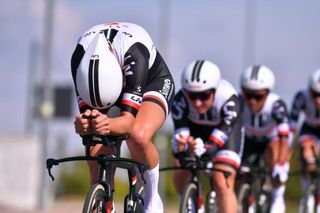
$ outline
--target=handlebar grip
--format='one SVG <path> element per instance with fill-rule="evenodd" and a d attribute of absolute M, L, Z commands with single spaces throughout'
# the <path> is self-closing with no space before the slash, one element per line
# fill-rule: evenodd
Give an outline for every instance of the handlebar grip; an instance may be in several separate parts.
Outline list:
<path fill-rule="evenodd" d="M 54 177 L 51 172 L 51 167 L 52 169 L 53 165 L 58 165 L 59 163 L 59 162 L 52 158 L 50 158 L 46 160 L 46 164 L 48 171 L 49 176 L 51 177 L 52 181 L 54 181 Z"/>

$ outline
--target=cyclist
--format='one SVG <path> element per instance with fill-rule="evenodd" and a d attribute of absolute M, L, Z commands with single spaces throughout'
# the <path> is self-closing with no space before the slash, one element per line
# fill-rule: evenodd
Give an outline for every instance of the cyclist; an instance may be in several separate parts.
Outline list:
<path fill-rule="evenodd" d="M 320 69 L 318 69 L 310 76 L 308 88 L 304 89 L 298 91 L 294 98 L 290 114 L 290 127 L 294 133 L 298 128 L 298 123 L 303 123 L 299 131 L 297 140 L 299 145 L 300 153 L 301 164 L 304 174 L 301 180 L 301 185 L 303 192 L 310 182 L 311 172 L 316 170 L 315 158 L 314 154 L 319 155 L 320 135 L 320 73 Z M 304 202 L 302 198 L 300 201 L 300 206 Z M 310 200 L 309 202 L 315 202 Z"/>
<path fill-rule="evenodd" d="M 145 193 L 145 212 L 163 212 L 163 204 L 158 193 L 159 161 L 158 153 L 151 139 L 163 124 L 169 112 L 173 100 L 174 88 L 173 79 L 166 64 L 155 47 L 148 33 L 141 27 L 132 23 L 114 22 L 94 26 L 81 35 L 71 59 L 72 74 L 75 86 L 80 112 L 75 118 L 75 131 L 81 136 L 89 134 L 110 135 L 117 135 L 129 133 L 131 136 L 127 143 L 133 159 L 150 164 L 150 168 L 145 175 L 146 183 L 144 187 Z M 89 163 L 92 184 L 97 179 L 98 167 L 97 163 Z M 110 151 L 105 147 L 97 145 L 90 150 L 91 156 Z M 106 114 L 111 106 L 118 106 L 121 110 L 120 114 L 112 118 Z M 84 115 L 92 119 L 87 119 Z"/>
<path fill-rule="evenodd" d="M 242 143 L 242 130 L 240 111 L 240 102 L 236 91 L 230 83 L 222 79 L 219 68 L 214 64 L 207 60 L 198 60 L 190 63 L 183 71 L 181 81 L 183 88 L 176 94 L 172 108 L 172 116 L 174 124 L 174 136 L 172 142 L 172 148 L 175 158 L 174 163 L 176 167 L 180 165 L 180 157 L 191 155 L 195 155 L 199 157 L 212 159 L 215 168 L 231 172 L 231 176 L 226 180 L 222 172 L 214 172 L 212 176 L 214 185 L 217 195 L 218 207 L 221 212 L 236 212 L 237 206 L 237 202 L 234 187 L 236 171 L 239 168 Z M 189 171 L 179 170 L 175 170 L 173 178 L 176 189 L 179 195 L 181 195 L 184 187 L 189 179 L 190 175 Z"/>
<path fill-rule="evenodd" d="M 276 94 L 272 92 L 273 86 L 274 88 L 275 78 L 273 72 L 267 67 L 263 65 L 253 65 L 248 68 L 242 73 L 240 82 L 242 91 L 241 97 L 242 103 L 243 122 L 245 129 L 245 139 L 242 162 L 248 161 L 248 158 L 254 154 L 258 156 L 264 155 L 264 158 L 272 174 L 272 183 L 273 187 L 272 192 L 272 197 L 271 212 L 285 212 L 285 203 L 284 199 L 285 183 L 288 177 L 289 165 L 288 161 L 289 155 L 289 150 L 288 139 L 289 129 L 287 108 L 283 100 Z"/>

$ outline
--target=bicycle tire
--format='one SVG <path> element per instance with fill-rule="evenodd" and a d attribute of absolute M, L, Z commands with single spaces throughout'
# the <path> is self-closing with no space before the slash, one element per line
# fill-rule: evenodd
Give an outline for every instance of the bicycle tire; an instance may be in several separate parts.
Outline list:
<path fill-rule="evenodd" d="M 256 211 L 256 207 L 255 202 L 251 202 L 249 199 L 251 186 L 247 183 L 242 183 L 240 187 L 237 194 L 238 208 L 238 213 L 253 213 Z"/>
<path fill-rule="evenodd" d="M 205 206 L 206 213 L 217 213 L 218 211 L 217 201 L 216 196 L 216 192 L 212 190 L 213 191 L 209 191 L 206 195 Z"/>
<path fill-rule="evenodd" d="M 94 213 L 92 212 L 99 213 L 106 213 L 107 211 L 107 205 L 106 201 L 107 195 L 104 188 L 101 184 L 94 184 L 90 189 L 87 195 L 84 205 L 83 209 L 83 213 Z"/>
<path fill-rule="evenodd" d="M 190 184 L 187 184 L 184 190 L 182 197 L 182 199 L 179 206 L 179 213 L 195 213 L 198 211 L 197 196 L 197 188 L 196 184 L 192 183 L 188 183 Z"/>
<path fill-rule="evenodd" d="M 263 191 L 258 192 L 256 199 L 256 207 L 257 213 L 269 213 L 271 209 L 271 193 L 272 192 L 263 190 Z"/>
<path fill-rule="evenodd" d="M 307 188 L 303 196 L 304 196 L 303 208 L 302 212 L 304 213 L 315 212 L 315 203 L 316 203 L 314 199 L 314 204 L 311 206 L 309 202 L 309 199 L 307 198 L 314 197 L 316 188 L 315 184 L 311 183 L 307 186 Z"/>
<path fill-rule="evenodd" d="M 124 208 L 124 212 L 127 213 L 143 213 L 144 211 L 144 201 L 140 199 L 137 199 L 133 204 L 133 208 L 128 208 L 128 194 L 125 199 Z M 141 186 L 138 191 L 139 196 L 143 199 L 144 195 L 144 188 L 145 187 Z"/>

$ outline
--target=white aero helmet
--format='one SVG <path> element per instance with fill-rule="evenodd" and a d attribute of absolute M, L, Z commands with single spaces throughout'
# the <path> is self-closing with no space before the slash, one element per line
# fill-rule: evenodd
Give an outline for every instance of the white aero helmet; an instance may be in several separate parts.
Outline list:
<path fill-rule="evenodd" d="M 118 61 L 114 54 L 110 48 L 103 31 L 97 34 L 90 44 L 83 57 L 79 66 L 77 70 L 76 79 L 77 89 L 80 97 L 85 103 L 94 108 L 103 109 L 111 107 L 116 101 L 119 97 L 121 93 L 122 89 L 123 81 L 122 71 Z"/>
<path fill-rule="evenodd" d="M 320 92 L 320 69 L 318 69 L 310 76 L 309 83 L 309 87 L 314 91 L 318 93 Z"/>
<path fill-rule="evenodd" d="M 211 89 L 215 89 L 218 87 L 221 77 L 220 71 L 218 67 L 216 65 L 209 61 L 205 60 L 198 60 L 190 63 L 184 70 L 182 74 L 182 80 L 181 78 L 183 90 L 184 89 L 191 92 L 200 92 L 205 91 Z"/>
<path fill-rule="evenodd" d="M 253 65 L 248 68 L 242 73 L 240 82 L 241 86 L 243 89 L 256 90 L 261 90 L 265 89 L 269 90 L 269 91 L 273 89 L 275 82 L 275 78 L 273 72 L 267 67 L 263 65 Z"/>

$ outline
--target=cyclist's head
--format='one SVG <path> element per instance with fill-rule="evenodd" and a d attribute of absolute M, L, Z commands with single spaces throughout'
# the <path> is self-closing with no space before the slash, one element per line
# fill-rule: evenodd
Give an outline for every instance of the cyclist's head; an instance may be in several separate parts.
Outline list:
<path fill-rule="evenodd" d="M 122 71 L 118 61 L 111 48 L 103 32 L 100 32 L 92 41 L 89 46 L 82 59 L 77 71 L 76 82 L 78 92 L 80 97 L 85 103 L 94 108 L 103 109 L 111 107 L 116 101 L 119 97 L 121 93 L 123 84 L 123 80 Z"/>
<path fill-rule="evenodd" d="M 314 71 L 310 77 L 309 81 L 309 85 L 310 89 L 314 91 L 315 92 L 320 93 L 320 69 L 316 69 L 318 70 Z"/>
<path fill-rule="evenodd" d="M 274 75 L 271 70 L 267 67 L 262 65 L 253 65 L 248 68 L 242 73 L 240 82 L 244 99 L 251 111 L 255 113 L 260 111 L 263 107 L 268 94 L 270 90 L 272 90 L 274 85 L 275 79 Z"/>
<path fill-rule="evenodd" d="M 266 90 L 270 91 L 274 88 L 275 78 L 273 72 L 267 67 L 263 65 L 254 65 L 249 67 L 242 73 L 240 82 L 242 90 Z"/>
<path fill-rule="evenodd" d="M 310 93 L 313 98 L 315 104 L 318 109 L 320 108 L 320 69 L 318 69 L 310 76 L 309 83 L 309 87 Z"/>
<path fill-rule="evenodd" d="M 203 92 L 209 90 L 216 90 L 219 84 L 221 77 L 220 71 L 218 67 L 216 65 L 209 61 L 205 60 L 199 60 L 191 62 L 185 69 L 184 69 L 181 80 L 182 86 L 185 91 L 192 92 Z"/>

